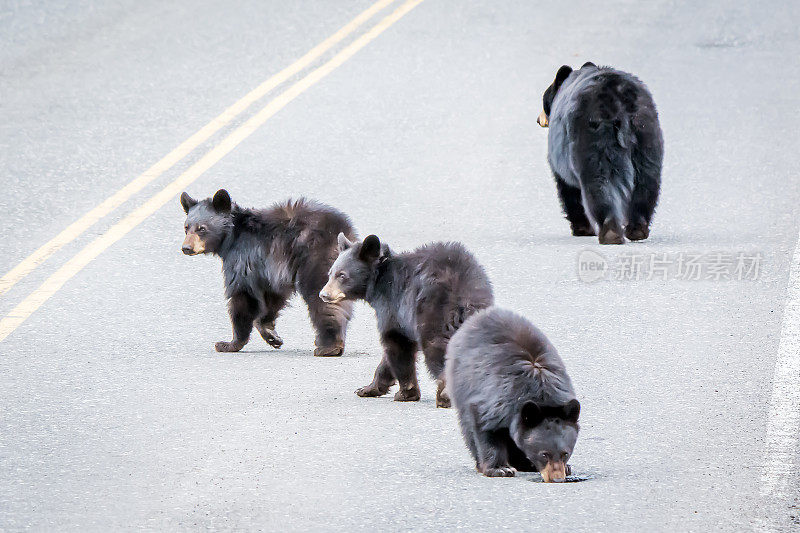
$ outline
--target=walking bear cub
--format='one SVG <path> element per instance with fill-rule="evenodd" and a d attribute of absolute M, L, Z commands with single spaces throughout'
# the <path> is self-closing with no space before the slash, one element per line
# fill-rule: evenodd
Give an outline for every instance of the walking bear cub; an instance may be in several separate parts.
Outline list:
<path fill-rule="evenodd" d="M 346 328 L 351 315 L 352 304 L 348 302 L 322 302 L 317 295 L 327 279 L 327 272 L 337 255 L 337 235 L 343 233 L 354 239 L 355 233 L 347 216 L 332 208 L 306 199 L 290 200 L 262 210 L 243 208 L 233 203 L 225 190 L 219 190 L 212 198 L 197 201 L 184 192 L 179 199 L 187 215 L 185 225 L 186 237 L 181 250 L 188 255 L 210 253 L 222 257 L 226 296 L 229 300 L 229 311 L 233 332 L 233 340 L 229 342 L 216 342 L 215 349 L 221 352 L 237 352 L 246 344 L 254 326 L 266 342 L 277 349 L 284 343 L 275 330 L 275 322 L 280 312 L 294 292 L 299 292 L 307 303 L 311 320 L 316 331 L 315 356 L 337 356 L 343 353 Z"/>
<path fill-rule="evenodd" d="M 370 235 L 362 242 L 353 242 L 343 233 L 338 238 L 339 256 L 330 268 L 328 282 L 320 292 L 320 298 L 329 304 L 360 299 L 366 300 L 375 310 L 384 354 L 375 372 L 372 383 L 355 391 L 361 397 L 383 396 L 395 382 L 399 382 L 400 389 L 393 398 L 397 401 L 416 401 L 420 399 L 415 362 L 417 350 L 422 350 L 428 370 L 437 381 L 436 407 L 450 407 L 450 400 L 445 391 L 444 362 L 448 341 L 468 316 L 493 304 L 492 288 L 486 273 L 471 254 L 459 243 L 434 243 L 425 245 L 411 252 L 395 254 L 374 235 Z"/>
<path fill-rule="evenodd" d="M 491 308 L 475 314 L 454 334 L 447 348 L 447 382 L 466 444 L 475 460 L 477 470 L 489 477 L 514 476 L 516 471 L 540 471 L 544 482 L 562 482 L 571 471 L 567 463 L 573 452 L 579 430 L 578 421 L 580 406 L 561 358 L 542 332 L 521 316 L 500 308 Z"/>
<path fill-rule="evenodd" d="M 599 235 L 599 244 L 623 244 L 624 236 L 633 241 L 646 239 L 659 195 L 663 155 L 663 140 L 656 108 L 652 96 L 644 84 L 633 75 L 607 67 L 599 67 L 589 62 L 576 71 L 565 65 L 558 70 L 554 81 L 543 95 L 543 110 L 537 121 L 543 127 L 549 127 L 548 144 L 548 157 L 564 212 L 575 236 Z"/>

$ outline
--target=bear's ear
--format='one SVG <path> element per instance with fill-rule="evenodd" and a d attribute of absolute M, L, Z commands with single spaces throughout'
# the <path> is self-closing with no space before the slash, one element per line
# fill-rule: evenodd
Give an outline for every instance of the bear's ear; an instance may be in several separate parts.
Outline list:
<path fill-rule="evenodd" d="M 560 418 L 572 423 L 577 423 L 580 413 L 580 402 L 576 399 L 571 400 L 561 408 L 561 414 Z"/>
<path fill-rule="evenodd" d="M 376 260 L 380 257 L 381 249 L 381 244 L 379 238 L 373 234 L 365 238 L 361 245 L 358 258 L 366 262 L 371 262 Z"/>
<path fill-rule="evenodd" d="M 188 214 L 189 210 L 197 204 L 197 201 L 189 196 L 186 192 L 183 192 L 180 197 L 180 201 L 181 205 L 186 213 Z"/>
<path fill-rule="evenodd" d="M 540 424 L 544 418 L 544 414 L 538 405 L 533 402 L 526 402 L 521 409 L 520 415 L 523 426 L 530 428 L 532 428 Z"/>
<path fill-rule="evenodd" d="M 589 61 L 589 62 L 584 63 L 581 68 L 592 67 L 596 68 L 597 66 L 593 62 Z"/>
<path fill-rule="evenodd" d="M 230 212 L 231 208 L 231 199 L 227 191 L 223 189 L 219 189 L 215 194 L 212 200 L 212 205 L 215 211 L 219 212 L 224 213 Z"/>
<path fill-rule="evenodd" d="M 555 79 L 553 83 L 554 90 L 557 91 L 560 86 L 572 72 L 573 70 L 569 65 L 563 65 L 558 71 L 556 75 Z"/>
<path fill-rule="evenodd" d="M 352 247 L 353 243 L 349 241 L 343 232 L 340 232 L 337 238 L 338 250 L 340 253 Z"/>

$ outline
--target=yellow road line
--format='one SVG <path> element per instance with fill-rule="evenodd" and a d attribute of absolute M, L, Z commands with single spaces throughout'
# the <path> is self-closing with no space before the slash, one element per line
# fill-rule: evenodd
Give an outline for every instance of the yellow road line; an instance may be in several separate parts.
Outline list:
<path fill-rule="evenodd" d="M 7 337 L 70 279 L 95 258 L 173 198 L 249 136 L 271 117 L 301 94 L 325 77 L 424 0 L 408 0 L 365 33 L 344 48 L 327 62 L 309 73 L 271 101 L 257 113 L 236 129 L 176 179 L 86 246 L 53 274 L 0 321 L 0 342 Z"/>
<path fill-rule="evenodd" d="M 378 0 L 343 27 L 308 52 L 295 62 L 268 79 L 220 114 L 159 161 L 118 191 L 71 224 L 55 237 L 43 245 L 0 278 L 0 296 L 6 292 L 61 248 L 74 240 L 89 228 L 129 199 L 143 188 L 180 161 L 195 149 L 228 124 L 255 102 L 305 68 L 360 27 L 375 14 L 390 4 L 395 0 Z"/>

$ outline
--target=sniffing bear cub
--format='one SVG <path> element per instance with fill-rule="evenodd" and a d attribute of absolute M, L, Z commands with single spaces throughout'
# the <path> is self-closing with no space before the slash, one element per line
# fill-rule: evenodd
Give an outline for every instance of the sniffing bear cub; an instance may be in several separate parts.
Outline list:
<path fill-rule="evenodd" d="M 330 303 L 364 299 L 375 309 L 384 354 L 375 372 L 372 383 L 355 391 L 361 397 L 382 396 L 397 381 L 400 387 L 394 398 L 398 401 L 415 401 L 420 399 L 415 362 L 417 350 L 422 350 L 428 370 L 437 381 L 436 407 L 450 407 L 450 401 L 445 391 L 444 362 L 448 341 L 468 316 L 493 304 L 492 288 L 486 273 L 471 254 L 459 243 L 434 243 L 425 245 L 411 252 L 395 254 L 374 235 L 370 235 L 362 242 L 353 242 L 342 233 L 338 236 L 339 256 L 330 268 L 328 282 L 320 292 L 320 298 Z"/>
<path fill-rule="evenodd" d="M 576 71 L 565 65 L 559 69 L 554 81 L 543 95 L 543 110 L 537 121 L 542 127 L 549 127 L 548 144 L 548 160 L 554 175 L 563 210 L 575 236 L 599 235 L 599 244 L 620 244 L 624 242 L 623 233 L 630 240 L 642 240 L 648 238 L 650 224 L 659 196 L 663 155 L 663 140 L 656 108 L 652 96 L 644 84 L 633 75 L 607 67 L 599 67 L 589 62 Z"/>
<path fill-rule="evenodd" d="M 578 421 L 580 406 L 561 358 L 542 332 L 521 316 L 506 310 L 493 307 L 475 314 L 467 320 L 451 339 L 447 349 L 447 382 L 466 444 L 476 462 L 476 468 L 488 477 L 514 476 L 516 471 L 539 471 L 545 482 L 562 482 L 570 472 L 567 462 L 573 452 L 579 430 Z"/>
<path fill-rule="evenodd" d="M 343 353 L 346 328 L 351 315 L 352 304 L 348 302 L 328 303 L 319 300 L 318 293 L 327 280 L 327 272 L 337 255 L 337 235 L 342 232 L 352 238 L 356 236 L 348 217 L 335 209 L 306 199 L 290 200 L 262 210 L 243 208 L 233 203 L 225 190 L 219 190 L 213 198 L 197 201 L 184 192 L 179 199 L 187 215 L 185 226 L 186 237 L 182 249 L 186 255 L 209 253 L 222 257 L 225 288 L 233 331 L 233 340 L 229 342 L 216 342 L 215 349 L 221 352 L 238 352 L 247 342 L 254 326 L 268 344 L 278 349 L 283 342 L 275 330 L 275 322 L 280 312 L 294 292 L 299 292 L 307 303 L 311 320 L 316 331 L 315 356 L 337 356 Z"/>

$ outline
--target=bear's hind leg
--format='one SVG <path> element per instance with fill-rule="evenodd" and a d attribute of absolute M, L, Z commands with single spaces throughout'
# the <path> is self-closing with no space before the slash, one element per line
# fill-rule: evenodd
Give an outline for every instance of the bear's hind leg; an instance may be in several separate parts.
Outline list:
<path fill-rule="evenodd" d="M 601 180 L 596 180 L 589 183 L 584 184 L 583 196 L 586 207 L 600 227 L 598 234 L 599 244 L 624 244 L 621 210 L 620 201 L 610 187 Z"/>
<path fill-rule="evenodd" d="M 302 290 L 302 294 L 308 306 L 310 318 L 316 332 L 314 355 L 319 357 L 326 356 L 341 356 L 344 351 L 346 329 L 352 314 L 352 302 L 344 301 L 337 303 L 327 303 L 321 300 L 319 293 L 320 286 L 314 290 Z"/>
<path fill-rule="evenodd" d="M 232 324 L 233 334 L 233 340 L 229 342 L 220 341 L 215 344 L 215 349 L 219 352 L 237 352 L 247 343 L 253 327 L 253 323 L 259 311 L 259 305 L 256 299 L 245 293 L 236 293 L 229 299 L 229 313 Z"/>
<path fill-rule="evenodd" d="M 628 223 L 625 233 L 626 237 L 632 241 L 643 240 L 649 238 L 649 227 L 658 201 L 660 185 L 660 164 L 651 169 L 638 168 L 636 182 L 629 205 L 628 214 Z"/>
<path fill-rule="evenodd" d="M 569 185 L 556 173 L 555 178 L 558 193 L 562 209 L 571 226 L 572 236 L 595 236 L 596 233 L 591 223 L 587 217 L 582 201 L 580 189 Z"/>
<path fill-rule="evenodd" d="M 275 330 L 275 323 L 279 313 L 286 304 L 287 298 L 271 291 L 266 291 L 264 295 L 262 314 L 254 322 L 254 326 L 264 340 L 271 346 L 277 349 L 282 346 L 283 341 Z"/>
<path fill-rule="evenodd" d="M 426 365 L 431 375 L 435 378 L 437 387 L 436 396 L 436 407 L 449 408 L 452 404 L 446 389 L 446 384 L 444 368 L 445 364 L 445 355 L 447 340 L 440 338 L 426 344 L 423 349 Z"/>
<path fill-rule="evenodd" d="M 375 371 L 373 381 L 368 385 L 360 388 L 355 391 L 358 396 L 363 397 L 375 397 L 385 395 L 389 389 L 396 381 L 391 370 L 384 354 Z"/>

